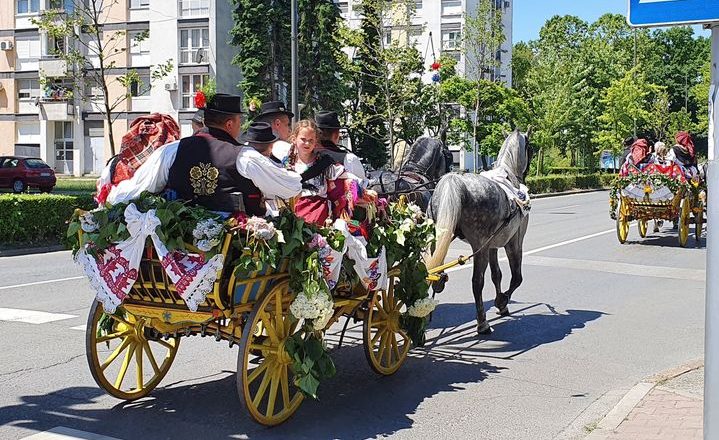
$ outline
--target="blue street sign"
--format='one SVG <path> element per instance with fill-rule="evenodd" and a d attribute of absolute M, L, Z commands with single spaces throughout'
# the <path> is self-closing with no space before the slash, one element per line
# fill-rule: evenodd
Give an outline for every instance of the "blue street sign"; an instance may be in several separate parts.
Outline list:
<path fill-rule="evenodd" d="M 719 0 L 629 0 L 629 5 L 628 22 L 630 26 L 646 27 L 653 26 L 664 26 L 682 24 L 698 24 L 715 22 L 719 22 Z"/>

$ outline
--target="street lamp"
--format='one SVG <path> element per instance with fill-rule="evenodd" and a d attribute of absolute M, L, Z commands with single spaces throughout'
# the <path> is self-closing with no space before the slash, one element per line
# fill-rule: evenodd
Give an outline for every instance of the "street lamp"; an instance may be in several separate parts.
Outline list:
<path fill-rule="evenodd" d="M 297 43 L 298 39 L 297 30 L 297 0 L 291 0 L 291 78 L 291 107 L 294 114 L 294 122 L 299 121 L 298 96 L 298 66 Z"/>

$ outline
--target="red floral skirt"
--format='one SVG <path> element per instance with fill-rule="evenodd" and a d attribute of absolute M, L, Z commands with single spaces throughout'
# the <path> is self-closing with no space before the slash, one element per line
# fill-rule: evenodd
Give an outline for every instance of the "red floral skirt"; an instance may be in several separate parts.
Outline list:
<path fill-rule="evenodd" d="M 304 197 L 300 197 L 295 204 L 294 212 L 297 216 L 302 218 L 307 222 L 315 224 L 320 226 L 324 226 L 325 222 L 329 217 L 330 212 L 327 198 L 316 196 L 306 196 Z"/>

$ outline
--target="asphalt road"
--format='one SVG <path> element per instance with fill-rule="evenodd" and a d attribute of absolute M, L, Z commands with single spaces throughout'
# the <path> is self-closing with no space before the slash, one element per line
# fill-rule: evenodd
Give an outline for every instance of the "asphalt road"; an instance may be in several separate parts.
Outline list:
<path fill-rule="evenodd" d="M 510 317 L 500 318 L 490 310 L 494 334 L 481 338 L 476 336 L 469 266 L 452 272 L 432 321 L 426 348 L 414 350 L 402 369 L 392 377 L 377 377 L 366 364 L 358 331 L 350 332 L 348 345 L 333 353 L 339 374 L 321 385 L 319 401 L 306 401 L 291 420 L 272 430 L 256 425 L 244 414 L 236 395 L 235 376 L 237 350 L 208 337 L 184 340 L 169 374 L 149 398 L 125 404 L 104 394 L 92 380 L 85 358 L 83 326 L 93 297 L 89 286 L 66 252 L 0 259 L 0 439 L 22 439 L 60 426 L 121 439 L 253 439 L 276 438 L 311 439 L 339 438 L 354 439 L 381 437 L 421 439 L 453 438 L 522 439 L 582 438 L 585 429 L 612 407 L 627 389 L 647 376 L 703 355 L 703 339 L 705 250 L 690 237 L 689 248 L 679 248 L 676 232 L 668 229 L 641 240 L 633 224 L 627 245 L 618 244 L 609 214 L 606 191 L 534 200 L 525 248 L 524 283 L 515 294 Z M 450 255 L 467 254 L 467 245 L 456 241 Z M 488 279 L 485 289 L 486 306 L 490 308 L 494 290 Z M 13 318 L 13 309 L 52 313 L 47 315 L 25 312 L 24 318 Z M 510 280 L 505 262 L 505 288 Z"/>

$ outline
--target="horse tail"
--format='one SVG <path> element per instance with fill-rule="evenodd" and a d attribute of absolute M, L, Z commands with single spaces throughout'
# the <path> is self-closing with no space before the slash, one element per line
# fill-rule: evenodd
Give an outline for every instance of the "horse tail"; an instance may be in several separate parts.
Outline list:
<path fill-rule="evenodd" d="M 426 258 L 427 266 L 430 270 L 443 264 L 450 245 L 454 238 L 457 225 L 461 214 L 462 206 L 462 191 L 465 187 L 460 175 L 454 174 L 448 174 L 441 179 L 433 193 L 432 201 L 436 200 L 436 203 L 431 203 L 427 214 L 436 221 L 436 229 L 437 239 L 434 253 Z"/>

